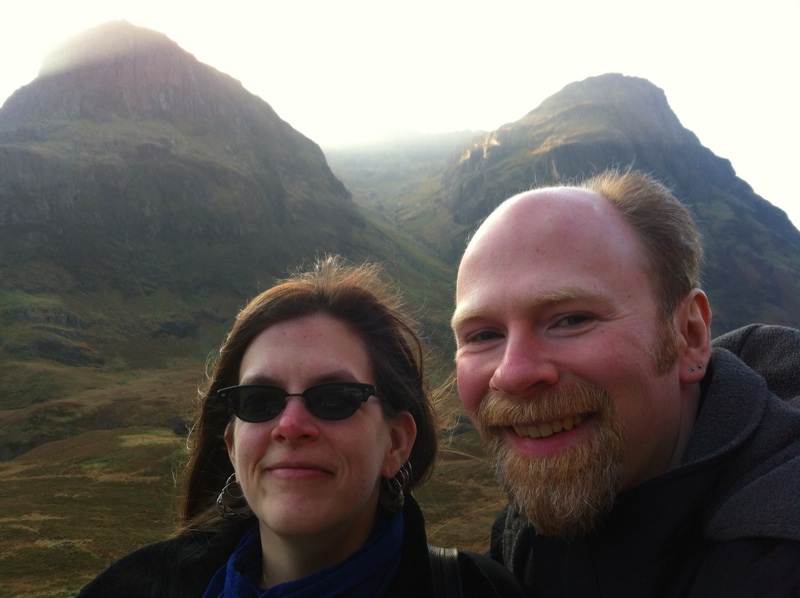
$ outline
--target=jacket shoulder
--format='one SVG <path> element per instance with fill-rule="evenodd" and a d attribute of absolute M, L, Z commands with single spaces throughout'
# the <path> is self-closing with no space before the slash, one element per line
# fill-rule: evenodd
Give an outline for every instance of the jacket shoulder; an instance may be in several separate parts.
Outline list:
<path fill-rule="evenodd" d="M 800 569 L 796 566 L 800 559 L 800 542 L 774 539 L 752 538 L 718 543 L 708 550 L 695 576 L 677 585 L 674 595 L 706 598 L 723 597 L 729 598 L 759 596 L 769 596 L 773 598 L 784 598 L 800 596 Z"/>
<path fill-rule="evenodd" d="M 164 596 L 179 598 L 185 596 L 202 596 L 212 576 L 226 561 L 238 541 L 239 534 L 227 532 L 195 532 L 189 534 L 151 544 L 128 554 L 115 562 L 82 589 L 76 598 L 89 598 L 113 596 L 120 598 L 138 598 Z"/>
<path fill-rule="evenodd" d="M 773 325 L 753 324 L 732 331 L 718 337 L 712 343 L 713 347 L 729 350 L 765 380 L 770 391 L 786 401 L 800 408 L 800 330 L 788 327 Z"/>
<path fill-rule="evenodd" d="M 695 453 L 706 451 L 706 457 L 724 459 L 725 466 L 705 510 L 703 529 L 707 537 L 721 542 L 756 537 L 800 541 L 800 507 L 796 499 L 800 491 L 800 408 L 800 331 L 782 326 L 751 325 L 731 332 L 716 339 L 709 373 L 712 377 L 706 398 L 708 405 L 702 408 L 692 440 L 696 440 Z M 715 437 L 723 442 L 714 444 Z"/>
<path fill-rule="evenodd" d="M 485 555 L 467 551 L 460 551 L 458 557 L 465 597 L 484 597 L 513 598 L 526 596 L 522 586 L 513 573 L 497 562 Z"/>

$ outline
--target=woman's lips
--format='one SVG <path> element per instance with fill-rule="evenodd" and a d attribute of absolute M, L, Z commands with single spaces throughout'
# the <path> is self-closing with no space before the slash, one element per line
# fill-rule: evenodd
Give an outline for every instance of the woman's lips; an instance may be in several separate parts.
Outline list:
<path fill-rule="evenodd" d="M 267 473 L 278 477 L 290 479 L 300 479 L 314 477 L 331 474 L 331 470 L 325 466 L 316 462 L 304 461 L 279 461 L 266 467 Z"/>

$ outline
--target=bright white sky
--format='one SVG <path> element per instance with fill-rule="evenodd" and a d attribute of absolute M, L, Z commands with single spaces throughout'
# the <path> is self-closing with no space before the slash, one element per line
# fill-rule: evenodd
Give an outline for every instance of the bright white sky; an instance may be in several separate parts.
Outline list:
<path fill-rule="evenodd" d="M 800 0 L 557 0 L 408 0 L 390 3 L 377 0 L 229 0 L 211 3 L 180 0 L 29 0 L 2 3 L 0 27 L 0 102 L 36 77 L 42 60 L 55 45 L 98 24 L 118 18 L 162 32 L 204 62 L 240 80 L 247 89 L 267 101 L 284 120 L 325 148 L 369 140 L 396 131 L 437 132 L 470 129 L 491 130 L 520 118 L 570 82 L 613 71 L 643 77 L 663 89 L 679 120 L 716 154 L 731 161 L 736 172 L 763 197 L 786 211 L 796 226 L 800 227 L 800 194 L 793 180 L 800 156 Z"/>

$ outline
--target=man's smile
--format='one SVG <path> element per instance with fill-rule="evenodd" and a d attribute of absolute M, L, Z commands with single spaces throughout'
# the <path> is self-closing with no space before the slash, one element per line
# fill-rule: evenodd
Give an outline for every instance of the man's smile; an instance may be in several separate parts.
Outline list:
<path fill-rule="evenodd" d="M 512 426 L 516 434 L 523 437 L 538 438 L 548 437 L 554 434 L 564 431 L 568 431 L 581 424 L 584 420 L 584 416 L 579 414 L 574 416 L 569 416 L 548 422 L 526 425 L 516 425 Z"/>

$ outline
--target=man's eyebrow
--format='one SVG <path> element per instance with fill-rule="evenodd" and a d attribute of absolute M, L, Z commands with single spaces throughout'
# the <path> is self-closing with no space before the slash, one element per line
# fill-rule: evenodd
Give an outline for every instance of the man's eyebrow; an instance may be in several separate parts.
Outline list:
<path fill-rule="evenodd" d="M 479 317 L 480 312 L 478 310 L 468 309 L 461 309 L 461 310 L 457 307 L 451 319 L 450 325 L 452 330 L 455 330 L 457 326 L 458 326 L 464 322 L 474 318 Z"/>
<path fill-rule="evenodd" d="M 570 301 L 588 299 L 603 299 L 602 295 L 596 292 L 591 291 L 583 287 L 571 285 L 534 295 L 529 302 L 532 305 L 543 305 L 556 304 Z"/>
<path fill-rule="evenodd" d="M 576 285 L 566 285 L 562 287 L 535 294 L 523 299 L 522 304 L 527 308 L 554 305 L 571 301 L 588 300 L 607 301 L 607 297 L 601 293 Z M 451 326 L 453 330 L 464 322 L 474 319 L 479 319 L 485 315 L 486 311 L 483 307 L 468 307 L 460 310 L 457 306 L 451 321 Z"/>

